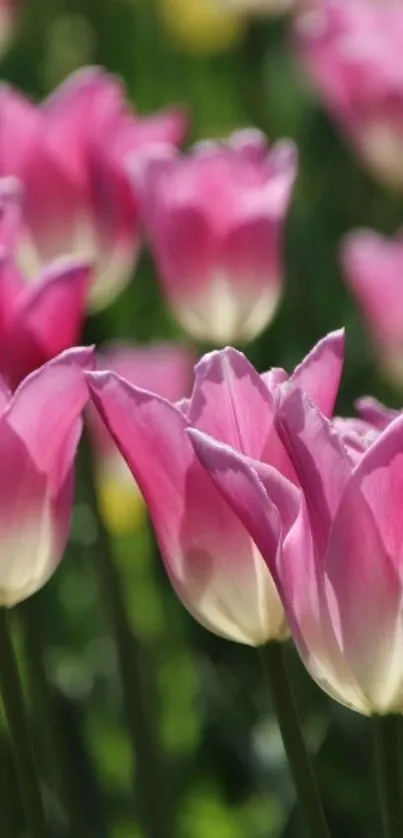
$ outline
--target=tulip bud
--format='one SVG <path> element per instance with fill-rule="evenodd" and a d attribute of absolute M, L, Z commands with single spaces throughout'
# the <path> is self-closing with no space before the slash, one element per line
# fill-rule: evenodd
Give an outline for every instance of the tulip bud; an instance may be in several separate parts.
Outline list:
<path fill-rule="evenodd" d="M 146 156 L 134 171 L 135 180 L 142 195 L 144 214 L 151 244 L 167 298 L 180 323 L 191 336 L 219 345 L 251 341 L 266 327 L 273 317 L 281 297 L 283 272 L 282 247 L 283 228 L 296 174 L 296 152 L 291 142 L 279 142 L 269 152 L 264 136 L 257 131 L 247 130 L 232 135 L 227 143 L 209 141 L 195 146 L 188 156 L 179 157 L 172 151 L 160 147 Z"/>

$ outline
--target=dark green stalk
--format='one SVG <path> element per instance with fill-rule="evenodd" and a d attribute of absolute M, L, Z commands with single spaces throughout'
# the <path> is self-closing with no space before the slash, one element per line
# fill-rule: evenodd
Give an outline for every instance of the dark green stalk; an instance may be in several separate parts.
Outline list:
<path fill-rule="evenodd" d="M 298 800 L 305 818 L 306 825 L 311 838 L 330 838 L 330 834 L 325 817 L 313 768 L 306 746 L 296 705 L 287 669 L 284 652 L 284 644 L 275 642 L 266 645 L 262 651 L 268 675 L 274 709 L 282 737 L 290 771 L 295 787 Z"/>
<path fill-rule="evenodd" d="M 42 723 L 43 740 L 47 746 L 50 767 L 69 828 L 69 833 L 76 838 L 89 838 L 93 833 L 86 812 L 83 808 L 77 768 L 58 709 L 56 692 L 48 680 L 43 659 L 43 642 L 39 610 L 36 604 L 36 597 L 24 603 L 20 610 L 20 618 L 22 625 L 29 669 L 29 676 L 37 714 Z"/>
<path fill-rule="evenodd" d="M 163 768 L 155 728 L 155 719 L 150 691 L 146 682 L 147 663 L 144 650 L 133 633 L 128 618 L 119 576 L 114 565 L 113 553 L 108 532 L 99 509 L 90 446 L 85 437 L 82 454 L 83 476 L 86 487 L 86 496 L 97 522 L 97 538 L 95 548 L 94 565 L 103 601 L 115 642 L 127 727 L 133 756 L 135 798 L 142 828 L 147 838 L 164 838 L 171 833 L 168 809 L 168 797 L 166 793 L 167 777 L 163 775 Z"/>
<path fill-rule="evenodd" d="M 24 806 L 28 830 L 29 838 L 49 838 L 50 834 L 47 824 L 43 803 L 33 747 L 27 720 L 23 692 L 8 622 L 8 613 L 5 608 L 0 608 L 0 689 L 20 785 L 21 798 Z"/>
<path fill-rule="evenodd" d="M 385 716 L 374 716 L 372 720 L 375 760 L 378 790 L 380 804 L 384 838 L 400 838 L 403 834 L 403 791 L 400 746 L 400 718 L 394 714 Z"/>

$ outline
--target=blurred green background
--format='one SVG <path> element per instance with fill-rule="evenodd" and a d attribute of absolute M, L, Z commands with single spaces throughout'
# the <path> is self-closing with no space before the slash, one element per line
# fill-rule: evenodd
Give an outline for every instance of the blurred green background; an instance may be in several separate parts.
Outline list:
<path fill-rule="evenodd" d="M 366 335 L 342 281 L 337 258 L 340 237 L 355 226 L 370 226 L 389 234 L 400 224 L 401 201 L 378 186 L 360 167 L 327 118 L 292 56 L 290 21 L 250 21 L 207 13 L 203 0 L 30 0 L 24 9 L 16 40 L 2 61 L 1 76 L 38 99 L 49 93 L 68 73 L 85 64 L 100 63 L 124 78 L 129 97 L 143 113 L 174 103 L 187 105 L 191 116 L 191 139 L 219 136 L 252 123 L 264 129 L 271 140 L 287 135 L 295 139 L 300 153 L 300 176 L 287 226 L 285 264 L 286 288 L 283 304 L 272 326 L 248 349 L 248 356 L 261 369 L 280 364 L 291 369 L 318 338 L 334 327 L 347 326 L 347 363 L 339 410 L 348 415 L 355 397 L 370 392 L 395 405 L 398 399 L 377 376 Z M 137 683 L 146 747 L 147 728 L 159 742 L 160 766 L 142 755 L 134 770 L 153 791 L 156 807 L 162 800 L 167 814 L 165 838 L 270 838 L 283 833 L 287 838 L 303 838 L 303 826 L 294 810 L 294 796 L 258 653 L 214 637 L 195 623 L 175 597 L 165 577 L 148 522 L 135 533 L 114 538 L 115 557 L 134 634 L 129 667 Z M 142 801 L 133 798 L 131 751 L 124 720 L 115 653 L 104 602 L 98 588 L 99 534 L 79 475 L 73 531 L 67 556 L 55 576 L 43 591 L 15 611 L 15 629 L 48 807 L 57 837 L 144 838 L 137 820 Z M 379 833 L 369 723 L 329 701 L 309 679 L 290 646 L 289 657 L 308 740 L 316 757 L 319 779 L 334 836 L 375 838 Z M 181 335 L 161 299 L 150 256 L 144 255 L 132 284 L 113 305 L 89 324 L 88 339 L 124 338 L 136 342 Z M 24 821 L 3 722 L 0 743 L 1 776 L 0 835 L 13 838 L 24 834 Z"/>

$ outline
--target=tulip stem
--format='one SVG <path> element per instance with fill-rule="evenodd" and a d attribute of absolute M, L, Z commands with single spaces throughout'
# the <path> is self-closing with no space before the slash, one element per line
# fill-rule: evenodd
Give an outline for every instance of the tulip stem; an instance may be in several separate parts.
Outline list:
<path fill-rule="evenodd" d="M 44 640 L 41 622 L 41 610 L 35 596 L 23 604 L 20 610 L 20 619 L 23 631 L 32 692 L 37 716 L 42 725 L 43 739 L 49 753 L 50 768 L 55 778 L 57 788 L 71 835 L 75 838 L 88 838 L 92 833 L 87 814 L 82 805 L 83 797 L 73 751 L 58 710 L 57 693 L 49 682 L 43 657 Z"/>
<path fill-rule="evenodd" d="M 25 809 L 29 838 L 49 838 L 49 832 L 46 820 L 33 746 L 27 720 L 24 697 L 12 640 L 10 631 L 8 614 L 5 608 L 0 608 L 0 690 L 20 786 L 21 798 Z"/>
<path fill-rule="evenodd" d="M 387 715 L 385 716 L 373 716 L 372 720 L 376 771 L 384 838 L 400 838 L 403 834 L 403 795 L 400 753 L 400 718 L 396 715 Z"/>
<path fill-rule="evenodd" d="M 284 649 L 284 644 L 279 642 L 272 642 L 267 644 L 263 651 L 271 692 L 272 699 L 290 770 L 298 798 L 311 838 L 330 838 L 330 833 L 327 824 L 311 760 L 307 750 L 286 664 Z"/>
<path fill-rule="evenodd" d="M 152 698 L 146 682 L 147 669 L 143 649 L 131 629 L 118 572 L 115 567 L 111 542 L 99 506 L 94 476 L 94 469 L 90 444 L 86 435 L 83 441 L 83 477 L 86 483 L 87 499 L 96 518 L 97 530 L 97 542 L 95 546 L 95 567 L 102 597 L 115 643 L 127 728 L 133 756 L 133 782 L 140 824 L 147 838 L 164 838 L 171 833 L 166 793 L 167 779 L 163 774 L 153 715 Z"/>

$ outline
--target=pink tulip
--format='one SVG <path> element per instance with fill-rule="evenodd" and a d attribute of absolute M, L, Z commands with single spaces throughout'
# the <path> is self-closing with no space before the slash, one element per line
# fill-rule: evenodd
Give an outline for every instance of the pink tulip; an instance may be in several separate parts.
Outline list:
<path fill-rule="evenodd" d="M 403 188 L 403 71 L 401 57 L 403 41 L 403 5 L 399 2 L 370 2 L 366 0 L 324 0 L 318 9 L 301 16 L 296 25 L 296 44 L 298 52 L 329 110 L 363 159 L 376 176 L 394 188 Z"/>
<path fill-rule="evenodd" d="M 0 373 L 12 389 L 29 373 L 64 350 L 78 343 L 85 314 L 85 300 L 92 276 L 91 266 L 85 261 L 74 258 L 61 258 L 47 267 L 32 284 L 27 285 L 13 260 L 13 244 L 20 228 L 18 196 L 15 185 L 0 180 Z"/>
<path fill-rule="evenodd" d="M 173 149 L 156 148 L 134 167 L 134 178 L 142 191 L 144 210 L 151 243 L 166 295 L 172 309 L 186 331 L 196 338 L 221 345 L 231 342 L 245 342 L 254 338 L 266 327 L 273 317 L 281 296 L 283 271 L 281 245 L 284 223 L 291 197 L 297 166 L 295 147 L 289 142 L 279 142 L 269 151 L 264 137 L 258 131 L 246 130 L 232 135 L 227 143 L 207 142 L 195 146 L 188 156 L 180 158 Z"/>
<path fill-rule="evenodd" d="M 58 256 L 68 254 L 89 259 L 97 265 L 91 290 L 91 302 L 96 307 L 102 307 L 127 284 L 136 262 L 140 246 L 140 226 L 138 202 L 127 173 L 125 160 L 129 156 L 134 159 L 154 142 L 177 143 L 183 138 L 186 127 L 184 115 L 173 111 L 142 118 L 128 110 L 122 85 L 117 79 L 98 68 L 89 67 L 77 72 L 40 106 L 36 106 L 17 91 L 4 85 L 0 92 L 0 175 L 15 175 L 22 181 L 25 194 L 24 213 L 25 229 L 20 241 L 20 261 L 29 274 L 36 273 L 41 265 Z"/>
<path fill-rule="evenodd" d="M 278 488 L 280 494 L 288 482 L 274 466 L 293 477 L 295 473 L 273 426 L 274 405 L 279 383 L 288 379 L 286 371 L 277 369 L 261 377 L 241 353 L 231 348 L 205 355 L 196 367 L 194 388 L 190 400 L 176 405 L 148 391 L 137 388 L 110 372 L 87 374 L 94 402 L 127 462 L 147 502 L 167 571 L 176 592 L 190 612 L 206 627 L 223 637 L 254 646 L 288 634 L 283 612 L 272 578 L 247 530 L 240 522 L 196 458 L 189 433 L 209 433 L 223 447 L 231 445 L 246 458 L 261 461 L 268 483 L 280 481 Z M 336 332 L 320 343 L 296 370 L 290 380 L 302 384 L 327 414 L 332 412 L 340 378 L 343 355 L 343 335 Z M 293 503 L 297 503 L 299 495 L 298 487 L 290 483 L 294 496 Z"/>
<path fill-rule="evenodd" d="M 151 390 L 171 402 L 175 402 L 189 395 L 193 375 L 194 355 L 188 348 L 180 344 L 158 343 L 143 347 L 120 343 L 112 343 L 104 348 L 98 359 L 97 368 L 104 370 L 110 370 L 123 377 L 131 384 Z M 97 484 L 101 507 L 106 522 L 113 533 L 120 534 L 132 531 L 144 519 L 144 505 L 141 494 L 125 461 L 96 410 L 89 408 L 88 415 L 92 439 L 96 456 Z"/>
<path fill-rule="evenodd" d="M 300 388 L 287 384 L 280 389 L 276 426 L 297 474 L 302 489 L 297 505 L 295 501 L 295 487 L 277 474 L 260 473 L 254 464 L 228 448 L 221 451 L 217 444 L 202 438 L 197 441 L 203 461 L 248 530 L 269 566 L 281 597 L 287 618 L 302 659 L 313 677 L 326 692 L 338 701 L 364 714 L 401 712 L 403 708 L 403 659 L 401 654 L 403 635 L 403 579 L 401 567 L 402 524 L 401 505 L 403 482 L 403 416 L 399 415 L 378 437 L 356 462 L 332 424 Z"/>
<path fill-rule="evenodd" d="M 75 348 L 62 354 L 33 373 L 22 382 L 12 397 L 5 383 L 0 378 L 0 456 L 2 464 L 0 487 L 0 530 L 2 545 L 0 568 L 0 605 L 11 606 L 28 597 L 44 585 L 55 570 L 63 554 L 68 537 L 72 504 L 74 459 L 81 431 L 81 414 L 87 398 L 83 370 L 92 366 L 92 349 Z"/>
<path fill-rule="evenodd" d="M 6 51 L 13 39 L 20 12 L 20 8 L 22 4 L 21 0 L 0 0 L 0 55 L 3 55 Z"/>
<path fill-rule="evenodd" d="M 355 296 L 361 309 L 384 371 L 394 383 L 401 386 L 403 382 L 403 287 L 402 283 L 403 261 L 403 238 L 401 234 L 394 239 L 388 239 L 369 230 L 362 230 L 351 234 L 345 241 L 342 251 L 342 261 L 345 277 Z"/>

